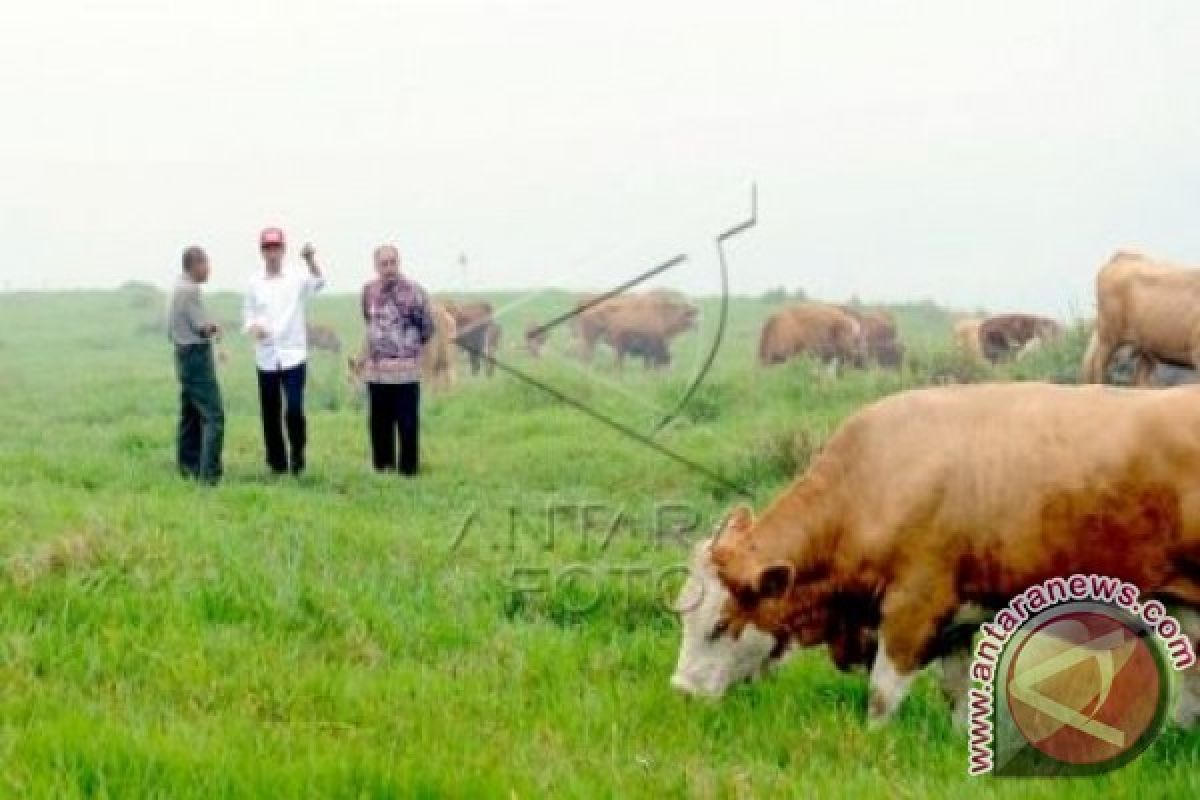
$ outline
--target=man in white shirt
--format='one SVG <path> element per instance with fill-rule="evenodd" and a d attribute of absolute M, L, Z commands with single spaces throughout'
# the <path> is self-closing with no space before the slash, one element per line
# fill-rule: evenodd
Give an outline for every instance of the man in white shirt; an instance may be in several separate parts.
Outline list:
<path fill-rule="evenodd" d="M 305 467 L 306 425 L 303 406 L 307 353 L 305 310 L 306 302 L 324 287 L 325 280 L 316 262 L 314 246 L 306 243 L 301 254 L 307 265 L 308 275 L 283 270 L 286 245 L 283 231 L 278 228 L 266 228 L 260 236 L 260 248 L 266 269 L 253 277 L 244 299 L 244 330 L 255 339 L 260 403 L 267 464 L 275 474 L 284 474 L 290 469 L 293 474 L 300 475 Z M 286 421 L 287 449 L 284 438 L 284 421 Z"/>

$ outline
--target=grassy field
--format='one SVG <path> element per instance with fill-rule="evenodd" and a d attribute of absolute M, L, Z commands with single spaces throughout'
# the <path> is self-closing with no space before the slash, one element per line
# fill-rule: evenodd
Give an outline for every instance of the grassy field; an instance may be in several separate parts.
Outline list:
<path fill-rule="evenodd" d="M 228 414 L 225 482 L 213 491 L 186 484 L 174 475 L 172 442 L 176 396 L 169 348 L 155 324 L 161 300 L 145 292 L 0 294 L 0 796 L 23 797 L 755 797 L 1193 797 L 1200 793 L 1200 733 L 1169 731 L 1146 755 L 1117 774 L 1080 783 L 967 779 L 964 744 L 930 681 L 923 681 L 891 728 L 869 733 L 864 725 L 865 679 L 837 673 L 822 653 L 803 654 L 769 681 L 739 688 L 718 705 L 685 700 L 667 688 L 678 645 L 677 622 L 667 607 L 687 545 L 747 487 L 760 505 L 777 491 L 846 414 L 874 398 L 968 367 L 948 353 L 950 317 L 929 306 L 897 309 L 916 366 L 901 374 L 857 373 L 836 381 L 802 362 L 763 373 L 752 365 L 756 330 L 770 303 L 736 298 L 713 372 L 677 418 L 654 441 L 719 475 L 716 481 L 585 416 L 511 376 L 463 380 L 454 392 L 425 400 L 424 475 L 410 482 L 369 472 L 362 404 L 342 380 L 341 357 L 315 353 L 310 381 L 310 472 L 300 481 L 265 477 L 248 343 L 232 336 L 221 372 Z M 688 340 L 667 374 L 583 372 L 565 357 L 532 362 L 515 348 L 524 322 L 565 306 L 568 296 L 548 292 L 525 304 L 518 295 L 492 298 L 507 312 L 505 354 L 517 367 L 645 434 L 678 402 L 711 336 L 717 304 L 708 301 L 703 334 Z M 1071 379 L 1080 342 L 1077 336 L 1016 374 Z M 321 298 L 310 315 L 358 341 L 353 297 Z M 221 316 L 235 318 L 236 297 L 217 296 Z"/>

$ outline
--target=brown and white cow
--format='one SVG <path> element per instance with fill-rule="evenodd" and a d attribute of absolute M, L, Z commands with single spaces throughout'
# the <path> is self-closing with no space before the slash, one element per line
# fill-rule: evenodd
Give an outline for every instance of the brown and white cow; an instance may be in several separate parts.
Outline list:
<path fill-rule="evenodd" d="M 954 325 L 954 339 L 957 347 L 975 361 L 985 364 L 994 364 L 1013 359 L 1020 359 L 1036 351 L 1045 344 L 1059 339 L 1062 334 L 1062 326 L 1054 320 L 1036 315 L 1016 313 L 1009 313 L 980 318 L 961 319 Z"/>
<path fill-rule="evenodd" d="M 867 631 L 879 630 L 871 675 L 870 716 L 874 722 L 888 718 L 904 697 L 914 675 L 934 658 L 948 624 L 970 606 L 997 607 L 1029 586 L 1078 573 L 1116 577 L 1178 609 L 1193 641 L 1200 636 L 1200 391 L 1184 388 L 1155 391 L 1015 383 L 945 387 L 904 392 L 867 406 L 844 423 L 809 469 L 756 519 L 747 507 L 732 512 L 707 556 L 725 596 L 716 619 L 693 610 L 693 627 L 707 628 L 700 639 L 729 656 L 749 630 L 760 665 L 792 644 L 844 646 Z M 731 681 L 752 677 L 743 652 L 735 669 L 713 669 L 723 656 L 696 657 L 695 646 L 682 656 L 673 683 L 681 689 L 720 693 Z M 1200 667 L 1192 666 L 1176 718 L 1190 724 L 1200 712 Z M 771 639 L 765 656 L 759 633 Z"/>
<path fill-rule="evenodd" d="M 1126 345 L 1133 348 L 1139 361 L 1134 380 L 1135 385 L 1149 385 L 1157 362 L 1163 362 L 1184 367 L 1200 368 L 1200 270 L 1153 259 L 1137 252 L 1117 251 L 1098 272 L 1096 284 L 1097 308 L 1096 326 L 1082 363 L 1082 381 L 1102 384 L 1116 352 Z"/>
<path fill-rule="evenodd" d="M 1030 314 L 1008 313 L 988 317 L 981 322 L 977 332 L 981 352 L 984 358 L 993 364 L 1028 354 L 1043 344 L 1061 338 L 1063 327 L 1053 319 Z"/>
<path fill-rule="evenodd" d="M 836 666 L 843 671 L 869 669 L 878 649 L 878 606 L 849 595 L 826 607 L 803 607 L 804 595 L 796 594 L 794 603 L 785 603 L 787 619 L 804 621 L 784 634 L 766 632 L 749 623 L 735 637 L 723 619 L 734 599 L 719 578 L 712 557 L 712 539 L 705 539 L 694 545 L 685 582 L 674 604 L 682 620 L 682 644 L 671 686 L 690 695 L 718 698 L 732 685 L 765 676 L 799 648 L 824 645 Z M 956 723 L 963 727 L 967 722 L 971 634 L 989 616 L 984 608 L 966 604 L 940 632 L 936 652 L 940 686 L 946 698 L 953 704 Z"/>

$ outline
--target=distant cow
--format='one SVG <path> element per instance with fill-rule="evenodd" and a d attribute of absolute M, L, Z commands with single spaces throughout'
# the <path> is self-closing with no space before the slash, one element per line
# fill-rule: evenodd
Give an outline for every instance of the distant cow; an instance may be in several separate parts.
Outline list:
<path fill-rule="evenodd" d="M 868 351 L 866 337 L 862 326 L 857 319 L 836 306 L 810 302 L 787 307 L 772 314 L 765 322 L 760 334 L 758 353 L 759 363 L 765 366 L 781 363 L 801 355 L 812 356 L 824 364 L 865 366 Z"/>
<path fill-rule="evenodd" d="M 615 349 L 617 368 L 621 369 L 627 356 L 641 357 L 646 368 L 667 366 L 671 361 L 670 342 L 676 336 L 695 327 L 698 310 L 690 304 L 651 298 L 646 302 L 627 302 L 608 307 L 601 312 L 604 339 Z"/>
<path fill-rule="evenodd" d="M 435 390 L 448 389 L 456 383 L 454 341 L 457 335 L 457 325 L 454 317 L 440 303 L 432 303 L 432 310 L 434 325 L 434 333 L 423 349 L 421 363 L 423 381 Z"/>
<path fill-rule="evenodd" d="M 1059 338 L 1062 334 L 1062 328 L 1055 320 L 1035 315 L 1010 313 L 987 317 L 978 326 L 978 335 L 980 350 L 987 361 L 994 364 L 1033 352 L 1040 345 Z"/>
<path fill-rule="evenodd" d="M 1124 346 L 1132 347 L 1138 360 L 1134 384 L 1148 385 L 1158 362 L 1185 367 L 1200 368 L 1200 271 L 1153 259 L 1139 253 L 1119 250 L 1099 271 L 1096 282 L 1097 314 L 1096 326 L 1083 360 L 1082 381 L 1093 383 L 1102 383 L 1117 350 Z"/>
<path fill-rule="evenodd" d="M 342 350 L 342 341 L 336 332 L 332 328 L 320 324 L 310 323 L 306 326 L 308 346 L 315 350 L 323 350 L 335 354 L 340 354 Z"/>
<path fill-rule="evenodd" d="M 866 342 L 868 360 L 886 368 L 899 368 L 903 360 L 905 349 L 899 338 L 894 316 L 887 311 L 865 309 L 852 305 L 843 305 L 837 307 L 855 318 L 862 327 Z"/>
<path fill-rule="evenodd" d="M 670 343 L 673 338 L 696 327 L 698 310 L 679 293 L 667 290 L 652 290 L 644 293 L 621 294 L 598 302 L 595 296 L 585 296 L 578 301 L 576 314 L 571 318 L 571 326 L 580 343 L 582 357 L 589 362 L 594 355 L 595 345 L 602 340 L 614 348 L 618 369 L 622 368 L 626 356 L 643 357 L 645 367 L 663 367 L 670 363 Z"/>
<path fill-rule="evenodd" d="M 454 318 L 457 328 L 456 343 L 467 351 L 472 375 L 478 375 L 482 367 L 487 376 L 492 377 L 494 370 L 495 356 L 498 350 L 501 337 L 501 328 L 493 318 L 493 306 L 487 302 L 456 303 L 449 301 L 443 303 L 447 312 Z"/>
<path fill-rule="evenodd" d="M 746 507 L 733 510 L 712 546 L 708 558 L 728 599 L 715 614 L 699 607 L 688 625 L 709 633 L 682 654 L 673 684 L 684 690 L 720 694 L 733 681 L 750 677 L 790 646 L 871 640 L 859 634 L 878 630 L 868 709 L 873 722 L 891 717 L 919 669 L 936 656 L 944 625 L 973 605 L 997 609 L 1026 588 L 1073 575 L 1103 576 L 1125 582 L 1176 610 L 1185 634 L 1169 636 L 1164 647 L 1177 668 L 1185 669 L 1176 720 L 1193 725 L 1200 714 L 1200 673 L 1195 652 L 1200 623 L 1200 437 L 1169 432 L 1200 430 L 1200 407 L 1193 389 L 1125 391 L 1033 383 L 999 383 L 908 391 L 885 398 L 856 413 L 842 425 L 807 471 L 757 517 Z M 756 643 L 752 654 L 736 642 L 749 634 Z"/>

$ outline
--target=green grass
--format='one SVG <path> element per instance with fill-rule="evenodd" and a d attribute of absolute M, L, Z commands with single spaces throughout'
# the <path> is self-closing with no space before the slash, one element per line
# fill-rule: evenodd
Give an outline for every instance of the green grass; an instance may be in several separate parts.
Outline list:
<path fill-rule="evenodd" d="M 235 336 L 221 374 L 228 412 L 227 481 L 211 492 L 177 480 L 171 459 L 176 392 L 168 347 L 152 325 L 156 303 L 128 292 L 0 295 L 0 795 L 15 797 L 745 797 L 1061 797 L 1087 793 L 1130 798 L 1197 795 L 1200 735 L 1170 732 L 1137 762 L 1115 775 L 1076 783 L 967 779 L 964 742 L 929 682 L 923 681 L 891 728 L 869 733 L 864 726 L 865 679 L 837 673 L 820 652 L 799 657 L 772 680 L 740 688 L 718 705 L 688 701 L 667 688 L 679 641 L 676 622 L 666 607 L 692 516 L 702 519 L 694 539 L 736 498 L 734 493 L 508 377 L 462 380 L 457 391 L 425 402 L 424 476 L 410 483 L 368 471 L 364 418 L 336 357 L 315 353 L 310 386 L 311 471 L 299 482 L 264 477 L 249 347 Z M 948 350 L 950 319 L 929 306 L 897 309 L 918 368 L 901 374 L 855 373 L 836 381 L 803 362 L 764 372 L 752 365 L 757 328 L 770 303 L 738 298 L 712 376 L 658 442 L 752 489 L 759 505 L 786 483 L 843 417 L 867 401 L 960 367 Z M 599 366 L 600 380 L 589 378 L 564 358 L 532 363 L 515 348 L 525 321 L 566 306 L 569 296 L 550 292 L 506 316 L 506 357 L 538 378 L 565 388 L 642 432 L 687 386 L 704 336 L 686 339 L 666 375 Z M 311 315 L 358 341 L 353 297 L 319 300 Z M 1067 379 L 1082 342 L 1075 337 L 1022 371 Z M 222 316 L 234 318 L 236 297 L 213 298 Z"/>

